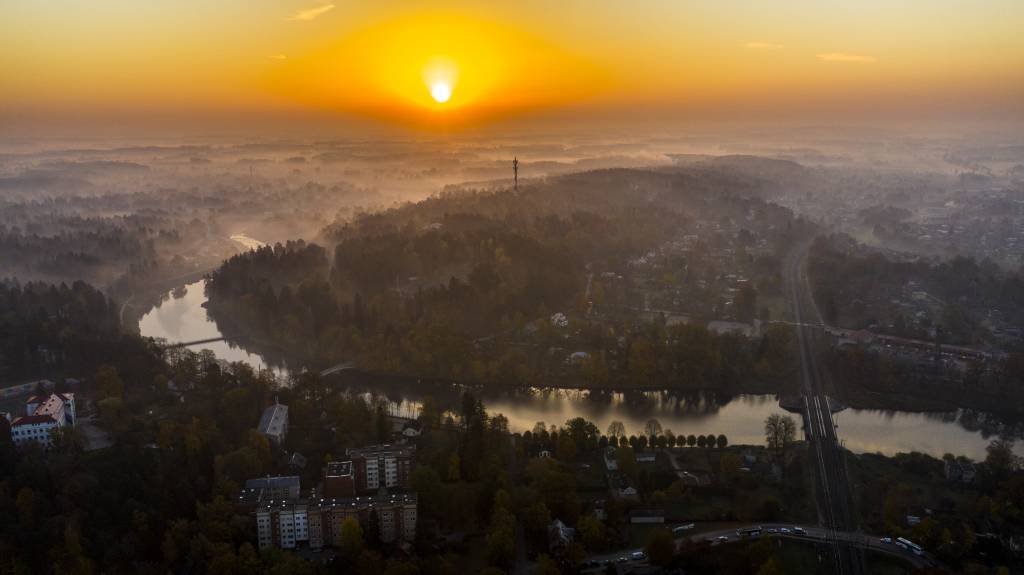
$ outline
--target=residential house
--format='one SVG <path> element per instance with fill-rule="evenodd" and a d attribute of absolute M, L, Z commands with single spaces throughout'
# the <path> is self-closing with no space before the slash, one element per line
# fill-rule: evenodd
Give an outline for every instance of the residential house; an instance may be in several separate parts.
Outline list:
<path fill-rule="evenodd" d="M 279 403 L 275 397 L 275 404 L 265 409 L 258 424 L 258 431 L 269 439 L 273 443 L 280 446 L 283 442 L 287 435 L 288 429 L 288 407 Z"/>

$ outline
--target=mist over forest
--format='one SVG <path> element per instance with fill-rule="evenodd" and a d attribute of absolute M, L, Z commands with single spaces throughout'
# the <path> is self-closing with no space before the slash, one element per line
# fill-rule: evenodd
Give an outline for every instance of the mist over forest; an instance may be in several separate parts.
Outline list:
<path fill-rule="evenodd" d="M 835 514 L 820 537 L 836 537 L 836 565 L 909 566 L 900 574 L 929 565 L 983 566 L 1019 562 L 1011 548 L 1024 529 L 1017 513 L 1024 426 L 1024 141 L 1016 135 L 911 136 L 902 131 L 809 128 L 662 136 L 422 136 L 396 139 L 105 141 L 10 140 L 0 156 L 0 377 L 12 384 L 0 407 L 17 415 L 25 392 L 75 394 L 83 420 L 41 447 L 16 435 L 30 418 L 1 417 L 0 462 L 13 471 L 0 482 L 0 550 L 23 568 L 39 572 L 47 555 L 60 567 L 143 566 L 153 572 L 195 572 L 452 573 L 456 567 L 594 572 L 608 567 L 743 573 L 804 565 L 813 551 L 798 542 L 781 555 L 741 539 L 782 535 L 774 521 L 814 525 L 815 508 Z M 331 542 L 311 537 L 290 545 L 255 520 L 310 505 L 329 518 L 338 500 L 288 498 L 280 509 L 252 481 L 285 473 L 314 498 L 330 486 L 332 461 L 349 448 L 394 449 L 414 449 L 417 470 L 395 488 L 406 505 L 401 542 L 371 516 L 346 522 Z M 102 498 L 71 503 L 37 481 L 33 465 L 104 486 Z M 860 556 L 843 544 L 854 528 L 919 540 L 929 555 L 876 538 Z M 262 421 L 284 404 L 292 415 L 288 438 L 267 439 Z M 837 409 L 847 425 L 798 424 L 785 411 L 826 419 Z M 561 520 L 582 534 L 566 547 L 547 538 Z M 653 513 L 675 527 L 639 530 L 628 517 Z M 476 557 L 452 537 L 484 537 L 487 557 Z M 925 520 L 908 526 L 903 509 L 936 508 Z M 977 479 L 949 478 L 950 469 L 976 469 Z M 123 538 L 126 525 L 152 525 Z M 726 545 L 737 524 L 738 552 Z M 812 479 L 838 490 L 823 496 Z"/>

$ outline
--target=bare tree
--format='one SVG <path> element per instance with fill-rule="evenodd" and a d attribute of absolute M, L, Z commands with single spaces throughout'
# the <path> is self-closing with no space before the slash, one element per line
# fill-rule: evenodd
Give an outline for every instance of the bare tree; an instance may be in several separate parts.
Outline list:
<path fill-rule="evenodd" d="M 795 440 L 796 434 L 796 424 L 793 418 L 787 415 L 771 414 L 765 421 L 765 430 L 766 440 L 768 447 L 780 452 L 790 443 Z"/>
<path fill-rule="evenodd" d="M 620 421 L 615 420 L 610 423 L 607 429 L 606 435 L 610 437 L 622 437 L 626 436 L 624 424 Z"/>
<path fill-rule="evenodd" d="M 656 437 L 662 433 L 662 426 L 660 422 L 656 419 L 651 418 L 647 421 L 644 428 L 644 434 L 650 437 Z"/>

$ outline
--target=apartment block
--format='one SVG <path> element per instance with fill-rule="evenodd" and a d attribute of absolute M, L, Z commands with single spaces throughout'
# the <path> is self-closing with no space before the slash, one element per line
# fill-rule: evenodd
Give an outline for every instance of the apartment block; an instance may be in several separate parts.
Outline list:
<path fill-rule="evenodd" d="M 388 543 L 413 541 L 416 537 L 417 501 L 415 494 L 397 494 L 392 495 L 335 499 L 317 499 L 294 501 L 274 501 L 261 503 L 255 512 L 259 549 L 271 547 L 291 549 L 301 546 L 316 548 L 340 546 L 342 525 L 350 517 L 355 518 L 365 530 L 375 525 L 381 541 Z"/>
<path fill-rule="evenodd" d="M 352 473 L 355 491 L 361 493 L 375 491 L 382 487 L 392 488 L 399 487 L 408 487 L 408 480 L 415 466 L 415 447 L 410 445 L 376 445 L 363 448 L 347 450 L 347 454 L 351 463 Z"/>

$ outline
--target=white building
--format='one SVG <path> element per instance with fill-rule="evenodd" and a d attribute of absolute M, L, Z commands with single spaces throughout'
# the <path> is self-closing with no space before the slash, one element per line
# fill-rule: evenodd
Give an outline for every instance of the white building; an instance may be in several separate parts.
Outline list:
<path fill-rule="evenodd" d="M 34 396 L 29 398 L 26 403 L 26 415 L 11 420 L 11 431 L 12 439 L 16 445 L 23 445 L 33 441 L 47 448 L 53 445 L 52 434 L 53 429 L 69 425 L 73 426 L 76 418 L 74 394 L 58 394 L 54 393 L 47 396 Z"/>
<path fill-rule="evenodd" d="M 550 318 L 550 322 L 553 327 L 561 328 L 565 328 L 569 326 L 569 321 L 567 317 L 564 313 L 560 312 L 555 312 Z"/>
<path fill-rule="evenodd" d="M 275 404 L 267 408 L 262 415 L 257 430 L 275 444 L 280 445 L 284 440 L 287 434 L 288 428 L 288 407 L 279 403 L 275 400 Z"/>
<path fill-rule="evenodd" d="M 708 331 L 712 332 L 718 335 L 723 335 L 731 333 L 741 334 L 747 337 L 758 337 L 760 334 L 760 320 L 756 318 L 752 324 L 740 322 L 717 320 L 709 322 L 707 326 Z"/>
<path fill-rule="evenodd" d="M 377 445 L 358 449 L 351 449 L 347 452 L 352 462 L 355 480 L 355 489 L 359 492 L 374 491 L 382 487 L 407 487 L 409 478 L 414 466 L 414 455 L 415 447 L 411 445 Z"/>

